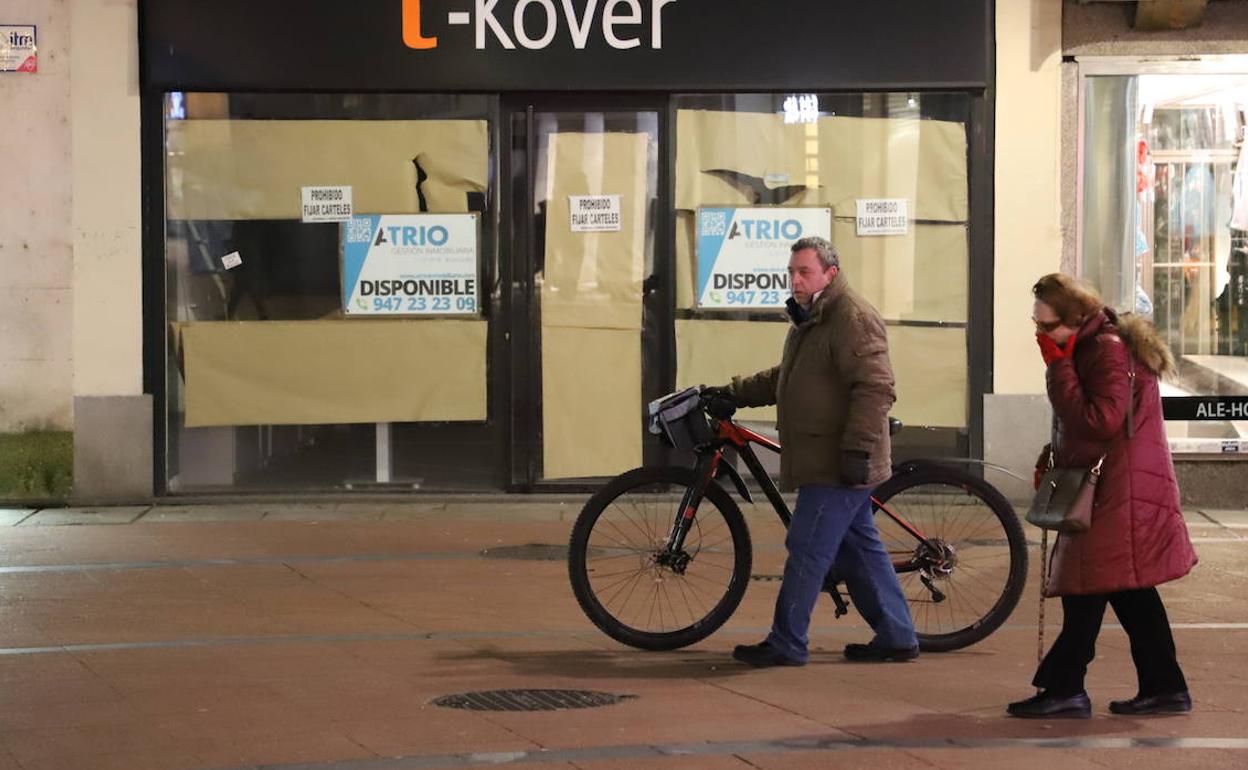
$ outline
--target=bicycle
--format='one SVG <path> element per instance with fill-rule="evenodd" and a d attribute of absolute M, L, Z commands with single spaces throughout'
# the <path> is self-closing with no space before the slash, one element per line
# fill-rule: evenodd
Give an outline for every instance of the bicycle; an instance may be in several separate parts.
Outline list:
<path fill-rule="evenodd" d="M 570 532 L 569 573 L 575 597 L 588 618 L 611 639 L 646 650 L 672 650 L 695 644 L 718 630 L 739 606 L 751 578 L 752 544 L 745 518 L 721 479 L 727 479 L 740 497 L 752 505 L 753 498 L 740 473 L 724 456 L 729 449 L 739 457 L 786 528 L 792 513 L 754 451 L 754 444 L 779 453 L 779 443 L 734 422 L 735 404 L 707 395 L 699 387 L 681 390 L 650 403 L 650 430 L 674 448 L 694 450 L 695 467 L 659 466 L 636 468 L 613 479 L 586 502 Z M 1026 538 L 1012 506 L 993 485 L 959 468 L 933 460 L 915 460 L 895 465 L 893 476 L 874 490 L 871 498 L 880 534 L 897 570 L 914 619 L 921 650 L 934 652 L 957 650 L 979 642 L 1000 627 L 1018 603 L 1027 576 Z M 823 590 L 831 595 L 837 619 L 849 611 L 834 572 L 825 581 Z M 902 423 L 890 418 L 890 431 L 896 435 Z"/>

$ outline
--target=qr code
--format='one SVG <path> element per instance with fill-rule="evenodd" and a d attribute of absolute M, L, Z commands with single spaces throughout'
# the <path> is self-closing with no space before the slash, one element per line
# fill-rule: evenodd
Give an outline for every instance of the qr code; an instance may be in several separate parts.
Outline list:
<path fill-rule="evenodd" d="M 366 243 L 371 241 L 373 220 L 369 217 L 354 217 L 348 222 L 346 239 L 348 243 Z"/>
<path fill-rule="evenodd" d="M 728 225 L 727 216 L 727 212 L 723 210 L 705 210 L 700 213 L 700 233 L 704 236 L 718 236 L 726 234 Z"/>

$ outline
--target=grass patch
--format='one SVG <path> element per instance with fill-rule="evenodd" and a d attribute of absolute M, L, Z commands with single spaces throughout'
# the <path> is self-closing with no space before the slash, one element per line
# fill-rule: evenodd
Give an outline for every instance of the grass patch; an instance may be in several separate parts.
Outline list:
<path fill-rule="evenodd" d="M 0 433 L 0 499 L 63 499 L 69 496 L 72 486 L 73 452 L 73 435 L 67 431 L 30 431 L 19 433 Z"/>

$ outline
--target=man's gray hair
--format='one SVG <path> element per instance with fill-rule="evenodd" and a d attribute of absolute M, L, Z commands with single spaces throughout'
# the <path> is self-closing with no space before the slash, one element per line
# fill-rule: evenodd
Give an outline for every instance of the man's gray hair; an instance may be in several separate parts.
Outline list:
<path fill-rule="evenodd" d="M 791 248 L 791 254 L 802 250 L 813 249 L 825 270 L 834 267 L 839 267 L 839 255 L 832 243 L 822 237 L 814 236 L 808 236 L 795 241 Z"/>

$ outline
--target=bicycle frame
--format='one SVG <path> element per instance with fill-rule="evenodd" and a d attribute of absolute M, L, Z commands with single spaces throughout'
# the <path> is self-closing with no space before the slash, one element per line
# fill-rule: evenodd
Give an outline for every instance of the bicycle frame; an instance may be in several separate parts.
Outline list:
<path fill-rule="evenodd" d="M 683 511 L 674 523 L 667 547 L 668 554 L 674 556 L 683 549 L 683 543 L 706 491 L 722 471 L 731 478 L 742 497 L 752 503 L 752 497 L 736 469 L 724 462 L 724 451 L 731 446 L 743 461 L 787 530 L 793 515 L 775 483 L 763 466 L 753 448 L 755 444 L 776 453 L 782 451 L 779 443 L 727 419 L 717 420 L 715 441 L 706 449 L 698 450 L 695 471 L 696 484 L 686 490 L 678 510 Z M 922 544 L 929 540 L 923 533 L 872 495 L 871 503 Z M 899 573 L 915 571 L 919 568 L 912 557 L 902 561 L 893 561 L 894 568 Z"/>

